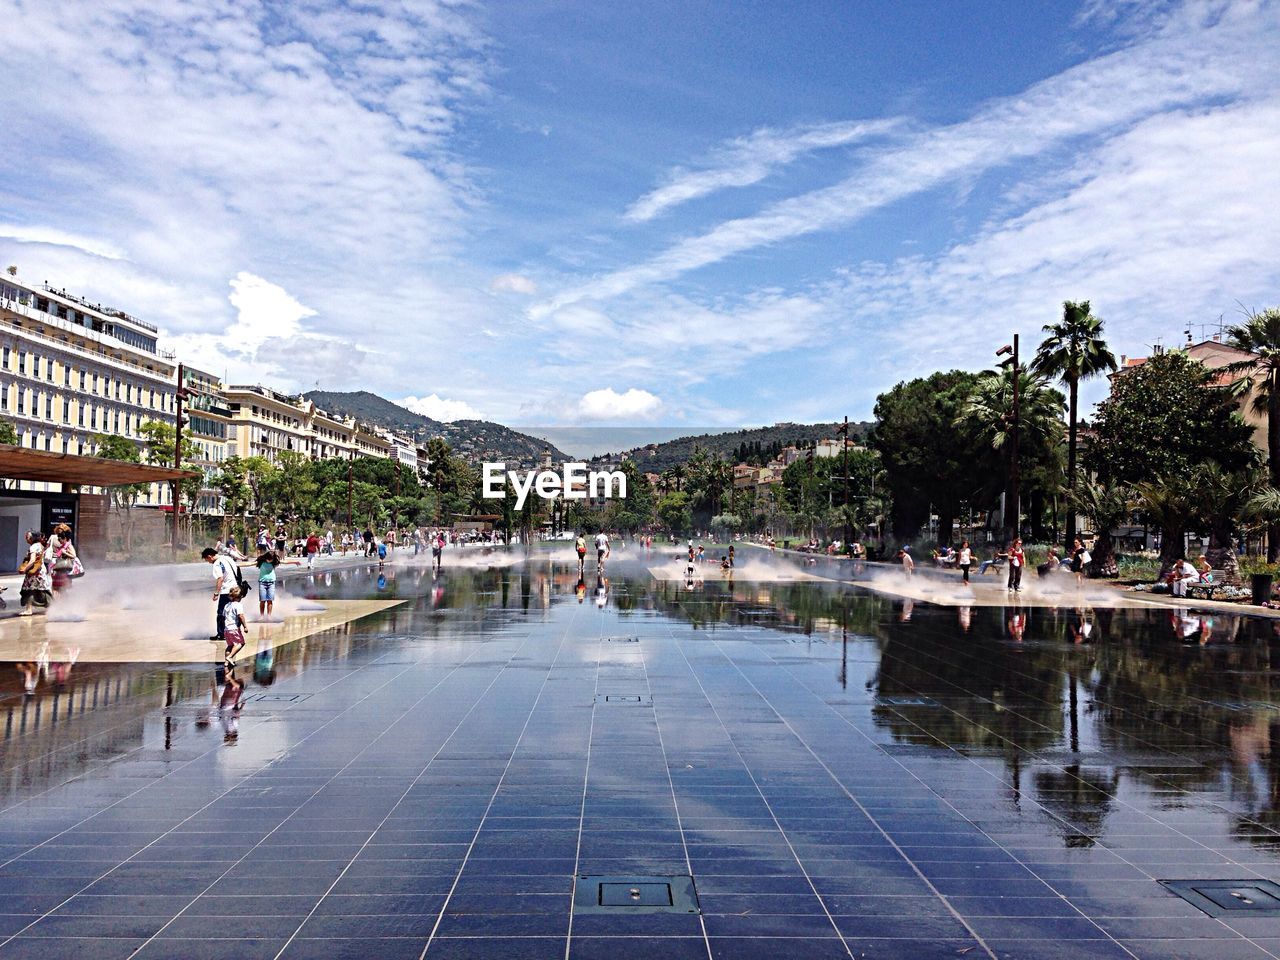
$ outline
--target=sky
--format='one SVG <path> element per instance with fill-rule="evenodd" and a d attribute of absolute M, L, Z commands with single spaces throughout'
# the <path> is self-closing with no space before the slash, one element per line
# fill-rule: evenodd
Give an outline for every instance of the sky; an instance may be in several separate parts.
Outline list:
<path fill-rule="evenodd" d="M 1269 2 L 989 2 L 682 0 L 623 4 L 574 2 L 86 0 L 0 0 L 0 263 L 156 323 L 181 360 L 239 382 L 285 389 L 370 390 L 438 419 L 486 418 L 517 426 L 664 434 L 792 421 L 870 419 L 878 392 L 939 369 L 987 367 L 1015 331 L 1029 353 L 1066 300 L 1090 300 L 1117 355 L 1176 345 L 1280 300 L 1280 4 Z M 1106 392 L 1097 382 L 1082 391 L 1086 407 Z"/>

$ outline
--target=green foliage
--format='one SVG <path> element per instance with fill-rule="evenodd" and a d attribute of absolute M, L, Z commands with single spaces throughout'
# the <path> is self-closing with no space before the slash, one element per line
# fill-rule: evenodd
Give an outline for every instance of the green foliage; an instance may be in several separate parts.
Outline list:
<path fill-rule="evenodd" d="M 743 462 L 762 465 L 788 445 L 807 446 L 818 440 L 835 437 L 839 424 L 833 422 L 811 424 L 781 423 L 767 427 L 685 437 L 625 451 L 622 459 L 633 459 L 642 471 L 661 474 L 678 465 L 685 465 L 699 450 L 708 458 L 725 460 L 731 466 Z M 850 439 L 865 437 L 872 428 L 872 424 L 850 422 Z M 607 454 L 598 460 L 612 459 L 612 455 Z"/>
<path fill-rule="evenodd" d="M 1252 441 L 1252 430 L 1237 413 L 1231 392 L 1215 385 L 1213 375 L 1201 364 L 1176 350 L 1154 356 L 1116 378 L 1109 398 L 1099 404 L 1094 423 L 1095 435 L 1086 454 L 1086 463 L 1104 484 L 1149 484 L 1161 478 L 1185 480 L 1195 464 L 1212 462 L 1231 472 L 1254 464 L 1258 455 Z"/>
<path fill-rule="evenodd" d="M 928 521 L 930 504 L 948 521 L 978 492 L 986 476 L 986 458 L 975 455 L 979 443 L 969 430 L 958 423 L 978 379 L 977 374 L 954 370 L 900 383 L 877 398 L 875 409 L 877 424 L 870 437 L 870 446 L 879 453 L 887 484 L 892 493 L 893 532 L 900 539 L 908 539 Z"/>
<path fill-rule="evenodd" d="M 607 514 L 606 525 L 613 529 L 631 533 L 649 526 L 653 522 L 655 507 L 655 493 L 639 468 L 633 461 L 624 461 L 619 468 L 627 477 L 627 496 L 612 503 Z"/>
<path fill-rule="evenodd" d="M 665 528 L 678 535 L 690 532 L 693 525 L 693 518 L 689 495 L 683 492 L 672 492 L 661 497 L 657 502 L 656 509 L 659 521 Z"/>
<path fill-rule="evenodd" d="M 0 443 L 16 445 L 19 439 L 14 425 L 9 420 L 0 420 Z"/>

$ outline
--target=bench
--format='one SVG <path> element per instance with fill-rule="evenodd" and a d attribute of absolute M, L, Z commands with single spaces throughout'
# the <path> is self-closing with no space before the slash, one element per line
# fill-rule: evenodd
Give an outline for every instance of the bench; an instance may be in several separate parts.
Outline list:
<path fill-rule="evenodd" d="M 1213 600 L 1217 591 L 1230 585 L 1227 581 L 1227 573 L 1223 570 L 1213 569 L 1208 572 L 1213 582 L 1195 582 L 1187 585 L 1187 597 Z"/>

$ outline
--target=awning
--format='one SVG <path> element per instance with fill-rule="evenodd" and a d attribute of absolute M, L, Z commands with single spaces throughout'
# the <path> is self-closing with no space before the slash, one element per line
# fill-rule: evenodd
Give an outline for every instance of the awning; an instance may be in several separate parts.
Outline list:
<path fill-rule="evenodd" d="M 8 444 L 0 444 L 0 478 L 24 481 L 39 481 L 72 485 L 105 487 L 141 483 L 168 482 L 179 479 L 202 476 L 198 472 L 118 461 L 102 458 L 35 450 Z"/>

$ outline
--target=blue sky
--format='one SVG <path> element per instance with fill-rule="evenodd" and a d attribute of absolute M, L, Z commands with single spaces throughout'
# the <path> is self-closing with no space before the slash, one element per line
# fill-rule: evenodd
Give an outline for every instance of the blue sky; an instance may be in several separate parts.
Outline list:
<path fill-rule="evenodd" d="M 954 366 L 980 368 L 1015 330 L 1030 347 L 1065 299 L 1091 299 L 1118 353 L 1144 354 L 1153 342 L 1177 343 L 1186 325 L 1280 303 L 1280 11 L 1275 3 L 588 3 L 371 0 L 356 6 L 318 2 L 66 0 L 54 18 L 45 4 L 0 0 L 8 40 L 0 49 L 0 261 L 157 322 L 183 358 L 238 381 L 292 388 L 370 389 L 441 419 L 475 415 L 521 425 L 710 427 L 870 416 L 876 394 L 903 379 Z"/>

